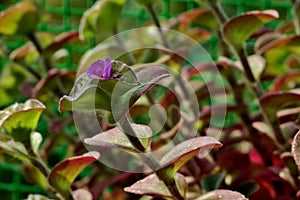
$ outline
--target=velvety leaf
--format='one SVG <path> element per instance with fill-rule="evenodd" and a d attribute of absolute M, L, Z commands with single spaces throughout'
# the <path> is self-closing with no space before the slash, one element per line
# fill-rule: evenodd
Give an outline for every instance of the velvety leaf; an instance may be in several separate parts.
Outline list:
<path fill-rule="evenodd" d="M 228 190 L 215 190 L 203 195 L 196 199 L 197 200 L 247 200 L 247 198 L 243 195 L 240 193 L 234 191 Z"/>
<path fill-rule="evenodd" d="M 167 198 L 174 199 L 170 192 L 164 183 L 158 178 L 156 174 L 152 174 L 137 182 L 131 186 L 124 189 L 127 193 L 128 192 L 141 195 L 146 195 L 155 197 L 160 198 Z M 185 179 L 182 175 L 177 173 L 174 177 L 178 188 L 186 188 L 186 184 Z M 185 192 L 181 191 L 182 196 L 185 196 Z"/>
<path fill-rule="evenodd" d="M 124 133 L 117 127 L 114 128 L 109 130 L 98 134 L 91 138 L 88 138 L 84 140 L 85 143 L 90 145 L 97 146 L 112 148 L 117 148 L 125 150 L 131 152 L 139 152 L 131 143 Z M 150 139 L 152 135 L 152 131 L 151 130 L 148 126 L 136 124 L 131 124 L 133 129 L 137 135 L 137 136 L 141 141 L 145 148 L 148 148 L 150 144 Z"/>
<path fill-rule="evenodd" d="M 29 1 L 23 1 L 6 10 L 1 12 L 0 17 L 0 33 L 7 35 L 20 34 L 27 34 L 32 33 L 35 29 L 39 21 L 39 15 L 37 9 L 33 3 Z"/>
<path fill-rule="evenodd" d="M 31 100 L 28 100 L 24 103 L 19 104 L 17 103 L 1 111 L 0 112 L 0 126 L 4 129 L 6 133 L 12 135 L 12 136 L 16 141 L 27 142 L 30 140 L 30 135 L 35 129 L 39 120 L 41 114 L 45 107 L 42 103 L 37 100 L 33 99 L 29 99 Z"/>
<path fill-rule="evenodd" d="M 291 86 L 292 85 L 296 86 L 296 85 L 300 84 L 300 71 L 290 71 L 280 76 L 277 76 L 274 81 L 270 90 L 272 92 L 280 91 L 283 90 L 287 90 L 292 89 Z"/>
<path fill-rule="evenodd" d="M 79 30 L 80 38 L 83 39 L 93 36 L 99 32 L 103 32 L 108 30 L 111 31 L 117 26 L 122 10 L 125 0 L 104 0 L 100 1 L 96 1 L 96 2 L 90 9 L 85 12 L 82 18 L 80 23 Z"/>
<path fill-rule="evenodd" d="M 63 195 L 63 196 L 68 197 L 70 193 L 70 187 L 73 182 L 78 174 L 89 164 L 93 162 L 99 158 L 100 154 L 97 152 L 90 152 L 83 155 L 70 158 L 59 163 L 53 168 L 49 175 L 48 180 L 50 185 L 57 191 Z"/>
<path fill-rule="evenodd" d="M 294 137 L 292 144 L 292 153 L 298 167 L 300 167 L 300 131 L 298 131 L 296 135 Z"/>
<path fill-rule="evenodd" d="M 10 59 L 11 59 L 16 62 L 24 62 L 26 58 L 30 53 L 32 58 L 39 54 L 38 53 L 32 43 L 26 43 L 26 44 L 18 48 L 11 52 L 10 57 L 9 55 Z"/>
<path fill-rule="evenodd" d="M 27 150 L 26 149 L 22 143 L 16 142 L 14 140 L 10 140 L 5 142 L 0 141 L 0 151 L 1 151 L 15 158 L 17 158 L 23 161 L 29 161 L 28 156 Z"/>
<path fill-rule="evenodd" d="M 83 74 L 76 82 L 70 96 L 65 96 L 60 99 L 60 111 L 75 110 L 85 111 L 96 110 L 105 110 L 112 111 L 115 120 L 117 121 L 124 113 L 128 111 L 131 106 L 148 90 L 156 83 L 165 77 L 170 76 L 168 70 L 162 67 L 151 66 L 151 68 L 147 68 L 140 71 L 136 73 L 136 80 L 135 84 L 132 84 L 132 73 L 127 73 L 119 78 L 123 81 L 118 81 L 117 79 L 105 80 L 101 81 L 96 85 L 87 77 Z M 129 84 L 125 83 L 129 81 Z"/>
<path fill-rule="evenodd" d="M 272 32 L 264 34 L 261 36 L 256 40 L 254 50 L 255 48 L 255 52 L 259 52 L 259 50 L 263 48 L 263 47 L 276 40 L 280 38 L 285 37 L 285 36 L 277 32 Z"/>
<path fill-rule="evenodd" d="M 32 132 L 30 136 L 30 140 L 32 149 L 35 154 L 38 155 L 39 147 L 42 141 L 42 135 L 40 133 L 36 132 Z"/>
<path fill-rule="evenodd" d="M 263 53 L 275 48 L 279 48 L 281 49 L 283 48 L 295 53 L 300 54 L 300 46 L 299 48 L 300 42 L 300 36 L 296 35 L 292 35 L 287 37 L 282 37 L 271 42 L 264 46 L 260 49 L 258 49 L 258 53 Z"/>
<path fill-rule="evenodd" d="M 277 11 L 273 10 L 267 10 L 265 11 L 252 11 L 235 17 L 230 20 L 224 25 L 223 30 L 223 34 L 227 42 L 237 49 L 241 49 L 243 45 L 246 40 L 260 27 L 266 23 L 279 17 Z"/>
<path fill-rule="evenodd" d="M 181 143 L 177 145 L 173 148 L 167 153 L 162 158 L 160 162 L 161 163 L 163 167 L 161 170 L 168 171 L 168 174 L 173 175 L 178 171 L 180 167 L 186 163 L 189 159 L 196 155 L 200 152 L 203 152 L 204 150 L 208 150 L 214 147 L 214 146 L 219 147 L 223 145 L 215 139 L 210 137 L 198 137 L 196 138 L 190 139 Z"/>
<path fill-rule="evenodd" d="M 39 194 L 29 194 L 26 200 L 49 200 L 49 198 Z"/>
<path fill-rule="evenodd" d="M 215 16 L 211 10 L 202 8 L 198 8 L 190 11 L 188 11 L 180 15 L 176 18 L 175 22 L 179 24 L 179 30 L 186 30 L 190 27 L 191 23 L 195 24 L 195 25 L 214 30 L 218 30 L 217 29 L 220 25 L 218 21 Z M 174 24 L 171 24 L 171 26 L 174 26 Z"/>
<path fill-rule="evenodd" d="M 43 52 L 45 56 L 49 56 L 51 55 L 58 50 L 63 47 L 68 43 L 77 39 L 78 39 L 79 35 L 77 32 L 65 32 L 67 33 L 63 33 L 55 37 L 52 43 L 45 48 Z"/>
<path fill-rule="evenodd" d="M 277 112 L 285 108 L 290 108 L 298 106 L 300 106 L 300 95 L 299 93 L 291 92 L 273 92 L 275 93 L 271 93 L 267 94 L 260 99 L 260 103 L 262 108 L 269 118 L 271 122 L 273 122 L 277 120 Z"/>
<path fill-rule="evenodd" d="M 88 190 L 82 189 L 78 189 L 74 191 L 73 190 L 72 195 L 74 200 L 93 200 L 93 196 L 92 195 Z"/>

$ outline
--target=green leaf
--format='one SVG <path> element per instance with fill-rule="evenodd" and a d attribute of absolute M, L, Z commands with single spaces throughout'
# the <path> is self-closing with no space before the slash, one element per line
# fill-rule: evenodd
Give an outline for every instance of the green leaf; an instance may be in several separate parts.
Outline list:
<path fill-rule="evenodd" d="M 214 147 L 219 147 L 223 145 L 215 139 L 211 137 L 196 137 L 198 138 L 193 138 L 183 142 L 177 145 L 173 148 L 165 155 L 164 155 L 160 161 L 160 162 L 163 167 L 160 171 L 166 171 L 166 173 L 170 176 L 174 176 L 174 175 L 180 168 L 183 165 L 190 159 L 194 156 L 198 154 L 199 152 L 203 152 L 204 150 L 208 150 Z"/>
<path fill-rule="evenodd" d="M 25 103 L 19 104 L 17 103 L 1 111 L 0 112 L 0 126 L 4 129 L 6 133 L 11 135 L 16 141 L 24 142 L 26 143 L 30 141 L 30 135 L 35 129 L 39 120 L 41 114 L 45 107 L 42 103 L 37 100 L 33 99 L 29 99 L 31 100 L 27 100 Z"/>
<path fill-rule="evenodd" d="M 38 24 L 39 20 L 39 15 L 36 7 L 32 2 L 28 1 L 22 1 L 14 6 L 0 13 L 0 33 L 7 35 L 20 34 L 28 34 L 33 32 Z"/>
<path fill-rule="evenodd" d="M 22 143 L 16 142 L 13 140 L 9 140 L 4 142 L 0 141 L 0 151 L 1 151 L 13 157 L 26 162 L 29 162 L 29 159 L 28 154 L 26 149 Z"/>
<path fill-rule="evenodd" d="M 85 39 L 94 35 L 100 32 L 111 31 L 115 28 L 117 27 L 118 22 L 121 15 L 123 6 L 126 1 L 124 0 L 102 0 L 100 1 L 96 1 L 96 2 L 90 9 L 85 12 L 82 18 L 80 23 L 79 30 L 80 37 L 81 39 Z"/>
<path fill-rule="evenodd" d="M 195 200 L 228 200 L 247 200 L 247 198 L 243 195 L 240 193 L 234 191 L 228 190 L 215 190 L 203 195 L 196 199 Z"/>
<path fill-rule="evenodd" d="M 88 138 L 84 140 L 85 143 L 90 145 L 111 148 L 117 148 L 122 149 L 126 151 L 139 153 L 139 152 L 131 143 L 124 133 L 117 127 L 114 128 L 109 130 L 98 134 L 91 138 Z M 137 136 L 141 141 L 143 145 L 146 149 L 149 147 L 150 143 L 150 139 L 152 136 L 152 132 L 150 128 L 148 126 L 136 124 L 130 124 L 137 135 Z"/>
<path fill-rule="evenodd" d="M 126 113 L 137 100 L 148 90 L 156 83 L 165 77 L 170 76 L 168 70 L 162 67 L 152 66 L 136 73 L 136 78 L 135 83 L 131 83 L 135 80 L 132 80 L 133 74 L 128 72 L 119 79 L 124 81 L 119 81 L 115 79 L 99 81 L 99 83 L 95 83 L 84 74 L 82 74 L 76 82 L 70 95 L 71 96 L 63 96 L 60 100 L 60 111 L 86 111 L 103 110 L 112 111 L 113 115 L 115 121 L 119 120 L 122 115 Z"/>
<path fill-rule="evenodd" d="M 124 188 L 125 191 L 131 193 L 142 195 L 146 195 L 155 197 L 160 198 L 167 198 L 174 199 L 170 192 L 164 183 L 158 178 L 156 174 L 153 174 L 149 175 L 143 179 L 133 184 L 132 186 Z M 185 196 L 186 182 L 184 176 L 178 173 L 177 173 L 174 178 L 177 186 L 183 196 Z M 180 190 L 181 187 L 184 190 Z"/>
<path fill-rule="evenodd" d="M 224 179 L 225 178 L 225 174 L 221 173 L 217 174 L 210 174 L 201 179 L 201 184 L 204 191 L 204 193 L 206 193 L 210 191 L 218 189 L 220 185 Z"/>
<path fill-rule="evenodd" d="M 189 11 L 188 11 L 182 14 L 177 17 L 176 23 L 179 23 L 179 30 L 186 30 L 190 27 L 191 23 L 197 26 L 203 27 L 210 30 L 219 30 L 220 24 L 211 10 L 203 8 L 199 8 Z"/>
<path fill-rule="evenodd" d="M 26 200 L 49 200 L 49 198 L 42 195 L 36 194 L 29 194 Z"/>
<path fill-rule="evenodd" d="M 277 120 L 277 112 L 285 108 L 291 108 L 295 107 L 300 106 L 300 94 L 295 92 L 275 92 L 264 95 L 260 100 L 261 108 L 262 108 L 264 112 L 268 117 L 271 122 L 276 122 Z"/>
<path fill-rule="evenodd" d="M 260 27 L 266 23 L 279 17 L 278 12 L 274 10 L 268 10 L 264 11 L 252 11 L 235 17 L 230 20 L 224 25 L 223 30 L 223 34 L 226 41 L 235 48 L 237 49 L 241 49 L 242 48 L 245 41 Z"/>
<path fill-rule="evenodd" d="M 298 167 L 300 167 L 300 131 L 298 131 L 296 135 L 294 137 L 292 144 L 292 152 L 294 159 L 295 160 Z"/>
<path fill-rule="evenodd" d="M 265 53 L 267 62 L 268 62 L 268 70 L 275 73 L 276 74 L 281 74 L 286 72 L 288 67 L 287 66 L 286 61 L 289 56 L 293 53 L 300 54 L 300 47 L 299 49 L 300 41 L 300 36 L 296 35 L 292 35 L 285 37 L 281 37 L 268 43 L 257 50 L 257 53 L 260 54 Z"/>
<path fill-rule="evenodd" d="M 100 154 L 97 152 L 91 152 L 78 156 L 71 158 L 70 158 L 59 163 L 53 168 L 49 175 L 48 180 L 50 185 L 57 191 L 65 197 L 68 198 L 70 194 L 70 187 L 73 182 L 79 173 L 89 164 L 93 162 L 99 158 Z"/>

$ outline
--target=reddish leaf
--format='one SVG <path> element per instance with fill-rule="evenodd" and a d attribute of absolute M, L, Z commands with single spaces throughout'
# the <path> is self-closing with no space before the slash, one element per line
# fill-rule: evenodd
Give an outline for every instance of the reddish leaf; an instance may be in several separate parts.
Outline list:
<path fill-rule="evenodd" d="M 164 183 L 160 180 L 159 179 L 156 174 L 152 174 L 137 182 L 131 186 L 124 189 L 127 193 L 128 192 L 141 195 L 146 195 L 155 197 L 160 198 L 167 198 L 174 199 L 170 192 Z M 185 179 L 182 175 L 177 173 L 174 178 L 175 178 L 176 184 L 178 188 L 182 188 L 183 190 L 179 189 L 183 197 L 184 196 L 185 196 L 186 183 Z"/>
<path fill-rule="evenodd" d="M 215 139 L 210 137 L 198 137 L 196 138 L 190 139 L 181 143 L 177 145 L 173 148 L 165 155 L 163 157 L 160 162 L 163 167 L 161 170 L 166 171 L 168 171 L 171 176 L 175 174 L 179 169 L 182 165 L 184 165 L 187 161 L 200 152 L 211 149 L 215 146 L 219 147 L 223 145 Z"/>
<path fill-rule="evenodd" d="M 70 158 L 59 163 L 53 168 L 49 175 L 48 179 L 49 183 L 53 188 L 67 198 L 70 194 L 70 187 L 72 183 L 75 179 L 78 174 L 89 164 L 93 162 L 99 158 L 100 154 L 97 152 L 90 152 L 83 155 Z"/>
<path fill-rule="evenodd" d="M 78 39 L 79 35 L 77 32 L 65 32 L 67 33 L 63 33 L 55 37 L 52 43 L 45 48 L 43 52 L 46 56 L 50 56 L 51 55 L 56 51 L 63 47 L 66 44 L 70 42 Z"/>
<path fill-rule="evenodd" d="M 277 120 L 277 112 L 282 109 L 286 108 L 290 108 L 300 106 L 300 94 L 295 92 L 274 92 L 276 93 L 271 93 L 267 94 L 260 99 L 260 102 L 261 106 L 265 113 L 269 118 L 271 122 L 273 122 Z"/>
<path fill-rule="evenodd" d="M 88 138 L 84 140 L 86 144 L 110 148 L 118 148 L 131 152 L 139 152 L 131 143 L 124 133 L 117 127 L 114 128 L 109 130 L 98 134 L 91 138 Z M 149 148 L 148 147 L 150 143 L 150 139 L 152 135 L 152 131 L 151 130 L 148 126 L 136 124 L 131 124 L 133 129 L 143 144 L 145 148 Z"/>
<path fill-rule="evenodd" d="M 283 75 L 276 77 L 276 79 L 274 80 L 272 88 L 271 87 L 270 91 L 273 92 L 290 89 L 291 85 L 296 85 L 294 84 L 300 83 L 300 71 L 290 71 Z"/>
<path fill-rule="evenodd" d="M 265 11 L 252 11 L 235 17 L 230 20 L 224 25 L 223 29 L 223 33 L 225 38 L 227 42 L 237 49 L 241 49 L 243 45 L 246 40 L 260 27 L 266 23 L 279 17 L 277 11 L 273 10 L 267 10 Z"/>
<path fill-rule="evenodd" d="M 72 85 L 75 79 L 75 72 L 70 70 L 62 70 L 52 69 L 48 72 L 47 76 L 41 79 L 32 90 L 32 96 L 36 98 L 41 98 L 41 96 L 50 91 L 53 91 L 58 93 L 61 92 L 65 93 L 71 90 Z"/>
<path fill-rule="evenodd" d="M 234 191 L 228 190 L 215 190 L 203 195 L 196 199 L 197 200 L 247 200 L 247 198 L 243 195 L 240 193 Z"/>

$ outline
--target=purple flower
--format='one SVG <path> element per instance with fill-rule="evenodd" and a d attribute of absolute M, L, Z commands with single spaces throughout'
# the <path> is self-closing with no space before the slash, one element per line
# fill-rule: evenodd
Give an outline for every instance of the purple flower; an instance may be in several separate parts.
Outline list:
<path fill-rule="evenodd" d="M 91 64 L 88 68 L 86 72 L 88 77 L 92 79 L 107 79 L 111 77 L 112 69 L 112 64 L 111 60 L 109 56 L 107 56 L 105 60 L 97 60 Z"/>

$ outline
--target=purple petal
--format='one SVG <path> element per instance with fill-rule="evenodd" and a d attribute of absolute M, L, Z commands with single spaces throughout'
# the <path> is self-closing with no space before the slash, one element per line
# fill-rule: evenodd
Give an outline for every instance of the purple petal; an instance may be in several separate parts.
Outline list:
<path fill-rule="evenodd" d="M 105 60 L 105 64 L 103 73 L 102 77 L 105 78 L 110 78 L 112 70 L 112 63 L 110 57 L 107 56 Z"/>
<path fill-rule="evenodd" d="M 110 57 L 107 56 L 105 60 L 98 60 L 92 63 L 88 68 L 86 72 L 89 78 L 94 79 L 100 79 L 104 78 L 106 79 L 111 77 L 112 69 L 112 63 Z"/>

